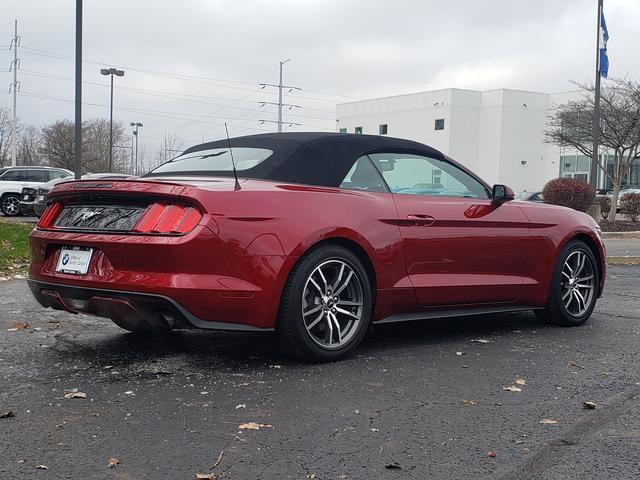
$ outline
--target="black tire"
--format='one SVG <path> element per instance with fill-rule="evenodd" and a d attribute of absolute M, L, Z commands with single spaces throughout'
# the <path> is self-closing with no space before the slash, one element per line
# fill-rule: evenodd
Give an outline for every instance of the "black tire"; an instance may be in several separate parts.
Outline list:
<path fill-rule="evenodd" d="M 543 321 L 561 326 L 570 327 L 579 326 L 585 323 L 592 313 L 598 297 L 599 283 L 599 273 L 597 261 L 593 253 L 587 244 L 579 240 L 571 240 L 564 248 L 558 259 L 557 265 L 554 270 L 549 295 L 548 302 L 545 309 L 535 311 L 536 315 Z M 568 258 L 576 254 L 578 252 L 585 255 L 586 261 L 590 262 L 588 266 L 593 276 L 593 289 L 588 301 L 584 303 L 585 310 L 579 314 L 573 313 L 567 309 L 562 299 L 563 289 L 565 289 L 567 284 L 563 284 L 563 278 L 567 277 L 562 273 Z"/>
<path fill-rule="evenodd" d="M 14 194 L 10 193 L 3 196 L 0 202 L 0 208 L 3 214 L 10 217 L 17 216 L 20 214 L 19 206 L 20 198 L 18 194 Z"/>
<path fill-rule="evenodd" d="M 290 274 L 283 291 L 276 330 L 280 340 L 287 354 L 299 360 L 314 362 L 328 362 L 342 359 L 356 350 L 366 334 L 371 320 L 373 305 L 372 283 L 362 263 L 357 256 L 347 249 L 337 245 L 328 244 L 319 247 L 306 254 L 295 266 Z M 356 275 L 361 287 L 358 291 L 362 297 L 359 322 L 352 327 L 349 339 L 342 347 L 330 349 L 323 347 L 315 341 L 305 325 L 302 312 L 306 286 L 317 267 L 333 262 L 344 262 Z M 335 280 L 334 285 L 341 283 Z M 334 334 L 332 329 L 329 334 Z M 325 328 L 321 325 L 317 328 Z"/>

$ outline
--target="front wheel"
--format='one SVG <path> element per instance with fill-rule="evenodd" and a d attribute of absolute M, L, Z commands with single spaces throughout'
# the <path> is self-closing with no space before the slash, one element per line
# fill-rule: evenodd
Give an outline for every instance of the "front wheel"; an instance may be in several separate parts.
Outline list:
<path fill-rule="evenodd" d="M 371 319 L 373 294 L 369 277 L 361 261 L 349 250 L 339 246 L 327 245 L 314 250 L 304 257 L 294 268 L 285 286 L 278 319 L 277 332 L 286 350 L 295 357 L 308 361 L 326 362 L 340 359 L 350 354 L 358 347 L 365 335 Z"/>
<path fill-rule="evenodd" d="M 583 241 L 573 240 L 563 250 L 555 269 L 548 301 L 546 308 L 535 312 L 542 319 L 563 326 L 578 326 L 583 324 L 590 316 L 594 308 L 598 296 L 599 282 L 599 273 L 597 262 L 591 249 Z"/>
<path fill-rule="evenodd" d="M 0 203 L 0 208 L 3 214 L 7 216 L 16 216 L 20 213 L 19 210 L 19 205 L 20 199 L 17 194 L 6 194 L 2 199 Z"/>

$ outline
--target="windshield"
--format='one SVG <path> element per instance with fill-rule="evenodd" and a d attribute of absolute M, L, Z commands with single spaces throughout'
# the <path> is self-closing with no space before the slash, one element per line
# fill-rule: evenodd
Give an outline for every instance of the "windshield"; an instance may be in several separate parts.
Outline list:
<path fill-rule="evenodd" d="M 218 148 L 214 149 L 201 150 L 181 155 L 158 167 L 149 173 L 157 174 L 160 173 L 207 172 L 224 172 L 233 170 L 232 163 L 232 159 L 228 148 Z M 237 171 L 239 172 L 250 169 L 262 162 L 273 154 L 273 151 L 269 149 L 245 147 L 233 147 L 232 151 Z"/>

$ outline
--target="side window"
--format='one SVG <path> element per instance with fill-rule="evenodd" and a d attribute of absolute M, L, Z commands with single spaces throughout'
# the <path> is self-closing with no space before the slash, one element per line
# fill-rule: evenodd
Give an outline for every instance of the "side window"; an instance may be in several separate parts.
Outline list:
<path fill-rule="evenodd" d="M 48 180 L 50 180 L 67 177 L 65 176 L 69 175 L 66 172 L 57 170 L 47 170 L 46 172 L 48 176 Z"/>
<path fill-rule="evenodd" d="M 11 170 L 7 172 L 3 175 L 2 179 L 8 181 L 27 181 L 28 179 L 27 170 Z"/>
<path fill-rule="evenodd" d="M 47 181 L 47 177 L 45 171 L 41 169 L 35 170 L 36 169 L 32 170 L 27 170 L 28 181 L 33 182 L 43 182 Z"/>
<path fill-rule="evenodd" d="M 371 154 L 370 156 L 375 165 L 381 173 L 390 189 L 394 193 L 415 195 L 484 198 L 490 198 L 483 184 L 461 169 L 448 162 L 419 155 L 392 153 Z"/>
<path fill-rule="evenodd" d="M 340 188 L 352 190 L 356 190 L 372 192 L 383 192 L 388 193 L 389 191 L 383 179 L 378 171 L 372 163 L 371 159 L 367 156 L 363 156 L 356 161 L 340 185 Z"/>

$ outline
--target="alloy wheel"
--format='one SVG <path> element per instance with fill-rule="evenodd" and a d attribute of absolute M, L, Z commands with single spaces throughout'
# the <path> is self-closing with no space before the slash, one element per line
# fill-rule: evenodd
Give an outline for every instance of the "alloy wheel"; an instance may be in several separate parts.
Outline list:
<path fill-rule="evenodd" d="M 357 273 L 349 264 L 341 260 L 328 260 L 316 267 L 308 278 L 303 291 L 302 308 L 302 317 L 307 334 L 316 344 L 325 349 L 333 350 L 341 348 L 348 344 L 354 337 L 362 320 L 364 299 L 362 282 Z"/>
<path fill-rule="evenodd" d="M 595 291 L 595 268 L 591 259 L 583 250 L 575 250 L 566 259 L 561 272 L 561 299 L 567 313 L 574 317 L 579 317 L 585 314 L 591 305 Z"/>
<path fill-rule="evenodd" d="M 16 197 L 11 195 L 4 198 L 2 202 L 2 212 L 9 216 L 13 216 L 18 215 L 19 211 L 18 204 L 19 206 L 19 199 Z"/>

